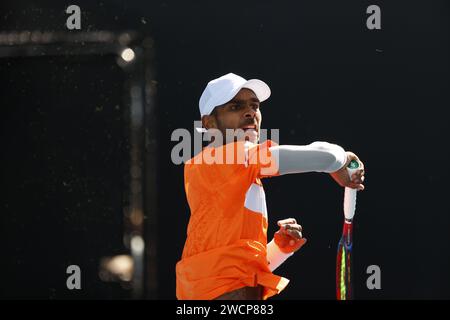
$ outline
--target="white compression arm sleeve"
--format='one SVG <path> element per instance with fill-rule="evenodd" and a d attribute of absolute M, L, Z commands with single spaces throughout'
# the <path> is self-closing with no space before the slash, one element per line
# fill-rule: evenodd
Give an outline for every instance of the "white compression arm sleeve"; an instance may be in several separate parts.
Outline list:
<path fill-rule="evenodd" d="M 287 259 L 294 254 L 292 253 L 286 253 L 282 252 L 272 239 L 267 245 L 267 260 L 269 264 L 269 267 L 270 271 L 273 271 L 279 266 Z"/>
<path fill-rule="evenodd" d="M 344 149 L 338 145 L 325 142 L 315 142 L 308 145 L 301 146 L 293 145 L 282 145 L 270 147 L 270 150 L 275 160 L 279 165 L 279 175 L 295 173 L 316 172 L 324 172 L 329 173 L 337 171 L 343 167 L 348 159 Z"/>

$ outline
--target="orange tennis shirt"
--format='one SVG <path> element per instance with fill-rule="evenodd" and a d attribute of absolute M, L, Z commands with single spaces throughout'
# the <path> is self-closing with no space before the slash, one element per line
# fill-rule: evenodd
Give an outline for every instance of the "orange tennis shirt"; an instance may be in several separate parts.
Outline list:
<path fill-rule="evenodd" d="M 282 291 L 288 283 L 288 279 L 275 275 L 269 270 L 266 251 L 268 222 L 265 195 L 261 178 L 279 175 L 278 169 L 269 149 L 273 142 L 268 140 L 261 144 L 255 144 L 248 142 L 236 142 L 218 147 L 206 147 L 198 155 L 187 161 L 184 168 L 185 190 L 191 213 L 187 231 L 187 237 L 181 259 L 176 266 L 176 293 L 178 299 L 213 299 L 225 293 L 247 286 L 253 287 L 259 285 L 264 286 L 263 295 L 264 300 Z M 223 159 L 222 163 L 211 164 L 203 159 L 212 157 Z M 234 163 L 226 161 L 232 156 Z"/>

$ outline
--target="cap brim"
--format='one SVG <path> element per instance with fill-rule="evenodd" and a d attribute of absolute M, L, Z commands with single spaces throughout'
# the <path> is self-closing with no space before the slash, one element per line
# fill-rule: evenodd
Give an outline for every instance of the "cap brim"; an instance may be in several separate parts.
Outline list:
<path fill-rule="evenodd" d="M 266 100 L 270 97 L 271 93 L 271 91 L 268 85 L 264 82 L 258 79 L 252 79 L 250 80 L 249 80 L 240 87 L 241 89 L 243 88 L 247 88 L 253 91 L 257 97 L 260 102 L 262 102 Z"/>

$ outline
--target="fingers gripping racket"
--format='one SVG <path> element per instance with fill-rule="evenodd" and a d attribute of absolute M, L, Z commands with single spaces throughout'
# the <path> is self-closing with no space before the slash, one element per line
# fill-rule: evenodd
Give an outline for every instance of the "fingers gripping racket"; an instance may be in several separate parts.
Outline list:
<path fill-rule="evenodd" d="M 352 244 L 352 227 L 353 229 L 352 221 L 355 213 L 356 203 L 356 198 L 357 190 L 346 187 L 344 195 L 344 213 L 345 217 L 342 235 L 338 245 L 336 264 L 336 292 L 337 300 L 352 300 L 352 276 L 351 272 Z M 348 172 L 350 176 L 359 168 L 359 164 L 356 160 L 352 160 L 347 167 Z"/>

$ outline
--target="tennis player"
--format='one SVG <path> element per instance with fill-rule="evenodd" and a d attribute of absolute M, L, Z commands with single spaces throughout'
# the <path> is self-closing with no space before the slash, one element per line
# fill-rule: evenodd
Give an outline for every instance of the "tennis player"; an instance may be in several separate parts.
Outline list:
<path fill-rule="evenodd" d="M 269 98 L 271 91 L 267 84 L 257 79 L 247 80 L 233 73 L 229 73 L 208 83 L 200 98 L 199 105 L 203 129 L 213 133 L 213 141 L 198 154 L 184 164 L 185 190 L 191 213 L 181 260 L 176 264 L 176 293 L 178 299 L 192 299 L 264 300 L 282 291 L 290 281 L 272 272 L 306 243 L 306 239 L 302 237 L 302 228 L 294 217 L 278 221 L 278 230 L 271 241 L 267 242 L 268 217 L 262 179 L 287 174 L 311 172 L 329 173 L 340 186 L 363 190 L 364 166 L 357 156 L 337 145 L 325 142 L 315 142 L 308 145 L 278 145 L 270 140 L 259 143 L 262 116 L 259 104 Z M 345 167 L 354 158 L 362 166 L 350 178 Z M 228 139 L 230 130 L 239 133 Z"/>

